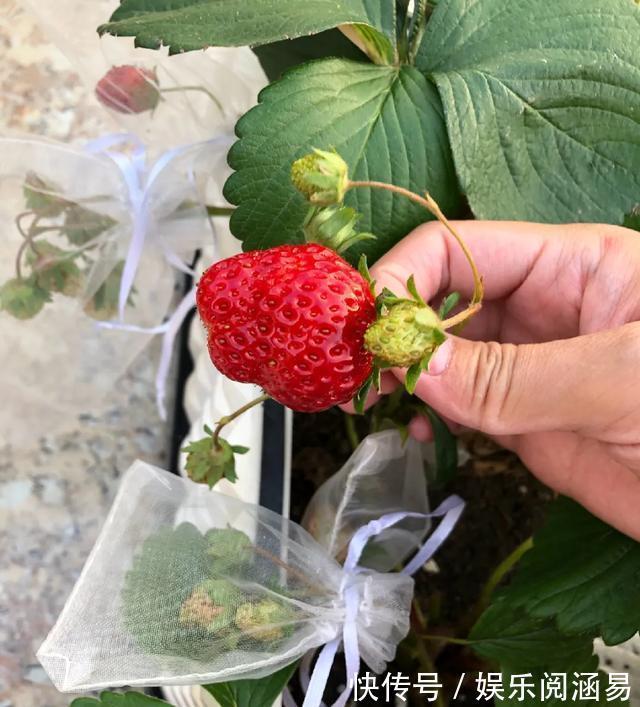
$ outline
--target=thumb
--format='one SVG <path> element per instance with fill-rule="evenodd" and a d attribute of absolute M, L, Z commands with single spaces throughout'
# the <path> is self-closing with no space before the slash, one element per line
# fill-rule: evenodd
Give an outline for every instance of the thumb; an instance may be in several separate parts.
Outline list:
<path fill-rule="evenodd" d="M 520 345 L 479 342 L 451 337 L 437 350 L 429 366 L 429 371 L 422 374 L 414 392 L 442 415 L 457 423 L 494 435 L 519 434 L 551 430 L 580 430 L 614 423 L 634 407 L 633 400 L 640 400 L 638 368 L 640 360 L 640 323 L 633 323 L 615 329 L 558 341 Z M 395 375 L 403 379 L 406 371 L 394 369 Z"/>

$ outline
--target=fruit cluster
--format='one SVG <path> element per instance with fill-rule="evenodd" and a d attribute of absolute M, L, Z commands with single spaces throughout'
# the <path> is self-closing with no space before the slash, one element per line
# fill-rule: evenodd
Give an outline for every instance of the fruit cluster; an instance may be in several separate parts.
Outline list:
<path fill-rule="evenodd" d="M 302 227 L 307 243 L 246 252 L 215 263 L 204 273 L 197 287 L 197 307 L 208 337 L 208 351 L 215 367 L 232 380 L 259 385 L 266 392 L 254 404 L 270 397 L 297 412 L 317 412 L 354 399 L 359 410 L 371 385 L 379 385 L 379 375 L 382 368 L 396 367 L 407 368 L 406 387 L 411 393 L 437 347 L 445 341 L 445 330 L 462 323 L 479 308 L 483 293 L 482 282 L 464 242 L 428 194 L 422 197 L 395 186 L 374 182 L 350 182 L 347 165 L 337 153 L 315 150 L 292 164 L 292 183 L 311 205 Z M 363 258 L 358 271 L 338 254 L 356 243 L 375 236 L 355 230 L 359 215 L 343 203 L 347 191 L 355 187 L 382 188 L 397 192 L 419 203 L 440 220 L 461 246 L 470 263 L 476 288 L 469 308 L 446 320 L 449 309 L 457 304 L 457 297 L 448 297 L 438 313 L 419 295 L 412 277 L 407 282 L 407 295 L 399 297 L 385 289 L 377 297 Z M 207 429 L 208 438 L 189 444 L 186 470 L 194 480 L 212 485 L 223 477 L 232 481 L 236 478 L 233 448 L 218 436 L 221 428 L 248 408 L 250 404 L 219 422 L 214 433 Z"/>

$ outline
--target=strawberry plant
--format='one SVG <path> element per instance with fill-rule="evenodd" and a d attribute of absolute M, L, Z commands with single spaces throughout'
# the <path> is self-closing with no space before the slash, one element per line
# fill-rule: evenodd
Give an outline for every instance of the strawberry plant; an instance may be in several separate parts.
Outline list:
<path fill-rule="evenodd" d="M 430 195 L 421 196 L 391 184 L 350 180 L 347 165 L 337 153 L 317 150 L 293 162 L 291 176 L 293 184 L 311 204 L 302 228 L 308 244 L 276 246 L 262 251 L 250 251 L 215 263 L 205 272 L 198 285 L 197 306 L 208 336 L 208 352 L 217 369 L 233 380 L 260 385 L 266 393 L 219 422 L 214 432 L 206 429 L 208 437 L 187 446 L 186 470 L 192 479 L 212 485 L 223 477 L 235 482 L 234 448 L 220 437 L 221 428 L 253 406 L 270 397 L 297 412 L 317 412 L 354 399 L 359 413 L 372 384 L 379 390 L 381 369 L 394 367 L 407 368 L 406 391 L 413 393 L 419 375 L 426 369 L 435 350 L 446 340 L 445 330 L 460 326 L 480 309 L 484 290 L 482 280 L 467 246 Z M 466 309 L 444 320 L 444 316 L 458 301 L 457 293 L 448 296 L 437 314 L 419 295 L 412 275 L 406 284 L 408 296 L 397 296 L 385 288 L 374 301 L 375 287 L 367 268 L 365 255 L 361 255 L 358 272 L 338 254 L 365 240 L 376 239 L 372 234 L 354 231 L 361 214 L 342 204 L 348 191 L 359 188 L 378 189 L 399 194 L 435 215 L 458 243 L 470 265 L 474 283 L 473 298 Z"/>
<path fill-rule="evenodd" d="M 252 45 L 274 82 L 260 94 L 259 104 L 239 120 L 229 162 L 234 171 L 224 190 L 234 207 L 230 226 L 248 252 L 212 266 L 200 282 L 199 303 L 213 362 L 233 379 L 258 383 L 275 398 L 297 410 L 310 411 L 347 400 L 375 380 L 380 367 L 407 367 L 409 390 L 449 328 L 461 325 L 482 303 L 482 281 L 464 244 L 476 286 L 470 305 L 460 314 L 435 313 L 408 282 L 408 293 L 382 293 L 373 304 L 364 269 L 354 270 L 363 255 L 372 263 L 425 218 L 436 217 L 458 238 L 445 216 L 565 222 L 634 223 L 639 192 L 640 98 L 640 7 L 632 0 L 486 0 L 392 1 L 357 0 L 284 3 L 273 0 L 124 0 L 99 32 L 134 37 L 138 46 L 181 52 L 212 46 Z M 611 645 L 630 638 L 640 626 L 640 551 L 637 544 L 562 498 L 552 505 L 547 526 L 499 564 L 475 604 L 455 627 L 431 634 L 432 616 L 420 616 L 419 605 L 407 652 L 424 672 L 451 645 L 470 651 L 507 674 L 598 673 L 591 643 L 598 636 Z M 188 470 L 200 482 L 234 477 L 233 456 L 218 435 L 229 416 L 191 454 Z M 339 284 L 340 292 L 321 282 L 329 272 Z M 247 699 L 229 698 L 229 704 L 258 704 Z M 297 352 L 296 331 L 302 332 L 305 345 Z M 350 170 L 344 169 L 331 150 L 335 148 Z M 219 453 L 211 472 L 206 463 Z M 245 694 L 228 686 L 228 695 Z"/>
<path fill-rule="evenodd" d="M 15 227 L 23 240 L 16 252 L 14 268 L 15 276 L 0 285 L 0 309 L 19 319 L 34 318 L 52 298 L 54 294 L 81 299 L 86 314 L 95 319 L 110 319 L 117 311 L 118 293 L 124 262 L 121 258 L 117 260 L 98 287 L 86 292 L 96 260 L 110 231 L 117 224 L 114 219 L 61 196 L 61 191 L 55 184 L 49 183 L 33 172 L 28 172 L 23 185 L 24 209 L 15 218 Z"/>

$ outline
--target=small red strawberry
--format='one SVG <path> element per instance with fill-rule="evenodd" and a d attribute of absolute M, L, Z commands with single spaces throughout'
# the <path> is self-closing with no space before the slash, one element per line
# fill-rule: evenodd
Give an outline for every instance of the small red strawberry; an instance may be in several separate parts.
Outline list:
<path fill-rule="evenodd" d="M 372 372 L 373 358 L 363 345 L 365 331 L 376 319 L 375 303 L 368 281 L 334 251 L 319 244 L 285 245 L 264 250 L 242 253 L 214 264 L 203 275 L 198 286 L 197 307 L 208 334 L 208 349 L 214 365 L 230 379 L 258 384 L 273 398 L 295 411 L 306 412 L 320 411 L 352 399 Z"/>
<path fill-rule="evenodd" d="M 112 67 L 96 85 L 95 93 L 99 101 L 107 107 L 121 113 L 140 113 L 155 109 L 160 99 L 160 93 L 157 83 L 156 71 L 129 65 L 122 66 Z"/>

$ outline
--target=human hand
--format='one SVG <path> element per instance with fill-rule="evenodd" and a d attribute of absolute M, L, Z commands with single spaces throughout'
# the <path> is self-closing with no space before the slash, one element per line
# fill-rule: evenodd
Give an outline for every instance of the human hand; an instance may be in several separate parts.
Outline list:
<path fill-rule="evenodd" d="M 418 382 L 415 393 L 450 422 L 487 433 L 504 446 L 515 451 L 538 478 L 557 491 L 574 498 L 600 518 L 640 541 L 640 234 L 618 227 L 603 225 L 542 225 L 526 223 L 466 221 L 455 224 L 469 247 L 484 278 L 486 290 L 483 308 L 464 329 L 464 338 L 451 337 L 439 349 Z M 386 287 L 398 294 L 404 293 L 407 278 L 413 273 L 419 293 L 428 301 L 436 302 L 449 292 L 459 291 L 463 299 L 471 296 L 473 285 L 464 255 L 439 223 L 429 223 L 418 228 L 379 260 L 371 271 L 379 289 Z M 405 370 L 395 369 L 384 374 L 382 392 L 388 392 L 404 378 Z M 409 429 L 418 439 L 426 439 L 430 432 L 426 419 L 415 419 Z"/>

